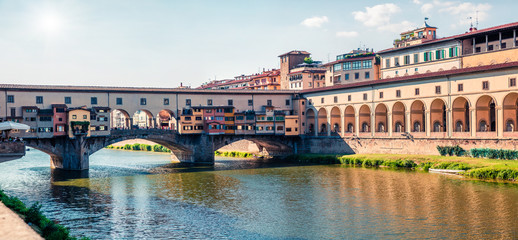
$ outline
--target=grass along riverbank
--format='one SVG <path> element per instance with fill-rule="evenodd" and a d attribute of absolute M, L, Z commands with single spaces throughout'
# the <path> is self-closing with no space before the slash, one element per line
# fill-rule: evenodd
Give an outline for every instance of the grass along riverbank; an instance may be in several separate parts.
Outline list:
<path fill-rule="evenodd" d="M 171 150 L 161 145 L 157 144 L 153 145 L 137 143 L 133 143 L 135 144 L 126 144 L 122 146 L 112 145 L 110 145 L 104 148 L 110 149 L 123 150 L 143 151 L 162 152 L 168 153 L 172 151 Z"/>
<path fill-rule="evenodd" d="M 333 164 L 344 164 L 367 167 L 383 167 L 406 168 L 427 171 L 431 168 L 436 169 L 467 170 L 462 175 L 473 178 L 482 179 L 502 180 L 518 182 L 518 161 L 514 160 L 509 160 L 489 159 L 465 157 L 425 155 L 409 155 L 387 154 L 367 154 L 341 155 L 328 155 L 305 154 L 301 155 L 293 155 L 286 158 L 286 160 L 304 163 Z"/>
<path fill-rule="evenodd" d="M 0 188 L 0 201 L 7 207 L 17 214 L 30 226 L 39 234 L 44 238 L 48 240 L 73 240 L 78 238 L 71 236 L 69 230 L 65 227 L 50 220 L 41 213 L 41 205 L 37 203 L 28 208 L 26 206 L 22 201 L 15 197 L 8 197 Z M 89 238 L 80 238 L 85 240 Z"/>
<path fill-rule="evenodd" d="M 218 156 L 222 156 L 240 158 L 250 158 L 257 157 L 257 156 L 251 153 L 234 151 L 215 151 L 215 155 Z"/>

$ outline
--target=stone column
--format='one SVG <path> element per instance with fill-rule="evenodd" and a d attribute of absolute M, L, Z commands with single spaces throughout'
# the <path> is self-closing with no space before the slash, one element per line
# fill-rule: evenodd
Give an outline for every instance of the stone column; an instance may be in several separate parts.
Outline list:
<path fill-rule="evenodd" d="M 371 121 L 369 122 L 371 122 L 370 127 L 371 137 L 375 136 L 376 125 L 375 112 L 371 112 L 371 116 L 370 117 Z"/>
<path fill-rule="evenodd" d="M 360 131 L 359 120 L 359 110 L 358 113 L 355 113 L 355 122 L 354 131 L 356 134 L 356 136 L 359 136 Z"/>
<path fill-rule="evenodd" d="M 326 125 L 327 132 L 327 136 L 331 136 L 331 128 L 333 127 L 332 125 L 332 121 L 331 123 L 332 118 L 331 114 L 332 113 L 328 114 L 327 119 L 327 127 Z"/>
<path fill-rule="evenodd" d="M 504 122 L 504 114 L 503 107 L 501 106 L 497 106 L 495 107 L 496 113 L 496 127 L 497 135 L 499 138 L 503 137 L 504 127 L 505 127 Z"/>
<path fill-rule="evenodd" d="M 448 137 L 452 137 L 453 131 L 453 122 L 452 109 L 447 109 L 446 112 L 447 116 L 446 117 L 446 127 L 447 135 Z"/>
<path fill-rule="evenodd" d="M 341 130 L 340 128 L 341 136 L 342 137 L 346 136 L 345 135 L 345 128 L 346 130 L 345 121 L 345 109 L 344 111 L 340 110 L 340 114 L 341 118 L 340 120 L 341 124 Z"/>
<path fill-rule="evenodd" d="M 387 114 L 387 127 L 388 135 L 391 137 L 393 134 L 393 129 L 392 118 L 392 114 L 393 113 L 389 112 Z"/>
<path fill-rule="evenodd" d="M 428 109 L 426 112 L 425 110 L 425 115 L 424 124 L 426 135 L 428 138 L 431 134 L 431 130 L 432 124 L 430 123 L 431 121 L 430 111 Z"/>
<path fill-rule="evenodd" d="M 411 127 L 412 123 L 409 121 L 411 121 L 410 117 L 411 113 L 412 112 L 409 111 L 405 112 L 405 131 L 409 133 L 411 132 Z"/>
<path fill-rule="evenodd" d="M 315 125 L 313 130 L 314 132 L 314 136 L 318 136 L 319 128 L 318 115 L 318 111 L 317 114 L 316 113 L 314 119 Z"/>
<path fill-rule="evenodd" d="M 476 113 L 476 108 L 472 107 L 471 109 L 470 107 L 470 115 L 471 117 L 470 122 L 471 128 L 470 126 L 471 137 L 476 137 L 477 126 Z"/>

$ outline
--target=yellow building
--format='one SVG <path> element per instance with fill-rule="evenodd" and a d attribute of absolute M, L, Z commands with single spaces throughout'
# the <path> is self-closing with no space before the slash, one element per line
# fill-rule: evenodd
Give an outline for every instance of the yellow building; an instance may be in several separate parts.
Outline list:
<path fill-rule="evenodd" d="M 70 138 L 74 138 L 77 136 L 87 136 L 89 137 L 91 133 L 90 125 L 90 121 L 91 111 L 85 107 L 80 108 L 70 109 L 69 108 L 68 117 L 68 134 Z"/>

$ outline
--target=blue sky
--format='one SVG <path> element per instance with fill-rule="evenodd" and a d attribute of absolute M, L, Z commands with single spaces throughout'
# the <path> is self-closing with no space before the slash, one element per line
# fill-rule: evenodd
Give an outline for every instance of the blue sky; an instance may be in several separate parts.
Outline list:
<path fill-rule="evenodd" d="M 338 55 L 362 46 L 379 50 L 391 47 L 392 42 L 400 32 L 422 25 L 424 17 L 429 17 L 429 24 L 438 27 L 438 36 L 448 36 L 465 32 L 469 28 L 470 16 L 475 17 L 478 10 L 479 29 L 517 21 L 515 13 L 518 9 L 518 1 L 458 1 L 438 0 L 432 1 L 416 0 L 394 1 L 211 1 L 120 1 L 92 0 L 30 1 L 0 0 L 0 83 L 34 84 L 126 86 L 161 87 L 177 87 L 181 83 L 195 87 L 208 80 L 230 78 L 242 74 L 249 74 L 279 66 L 278 55 L 295 49 L 310 51 L 314 60 L 331 61 Z"/>

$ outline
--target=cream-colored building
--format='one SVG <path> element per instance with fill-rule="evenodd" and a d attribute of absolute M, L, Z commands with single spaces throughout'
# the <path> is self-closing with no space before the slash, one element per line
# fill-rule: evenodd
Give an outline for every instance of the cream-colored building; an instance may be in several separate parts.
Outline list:
<path fill-rule="evenodd" d="M 306 132 L 317 135 L 331 135 L 335 131 L 344 137 L 380 137 L 403 138 L 505 138 L 518 136 L 515 127 L 517 122 L 518 96 L 518 89 L 516 85 L 516 79 L 518 75 L 518 62 L 508 63 L 438 72 L 423 77 L 418 75 L 381 80 L 376 83 L 354 84 L 354 86 L 335 86 L 317 91 L 303 91 L 303 95 L 312 103 L 307 110 L 306 115 L 307 127 Z"/>
<path fill-rule="evenodd" d="M 423 27 L 407 32 L 401 33 L 401 38 L 395 40 L 393 48 L 383 50 L 378 52 L 381 61 L 380 78 L 383 79 L 405 76 L 422 74 L 441 71 L 458 69 L 462 67 L 460 55 L 462 50 L 462 45 L 460 40 L 454 37 L 436 38 L 436 28 L 429 26 L 425 23 Z"/>

